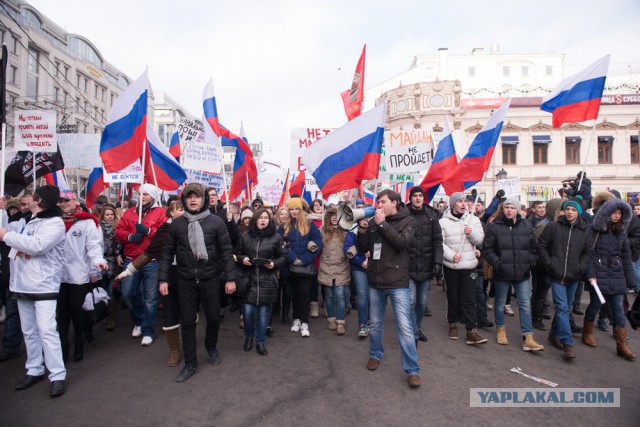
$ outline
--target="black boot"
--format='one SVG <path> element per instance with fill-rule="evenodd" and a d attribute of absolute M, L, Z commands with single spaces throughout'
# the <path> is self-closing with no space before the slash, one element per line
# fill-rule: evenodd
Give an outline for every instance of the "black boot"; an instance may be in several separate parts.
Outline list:
<path fill-rule="evenodd" d="M 69 359 L 69 353 L 70 345 L 68 341 L 68 339 L 64 339 L 62 338 L 64 337 L 60 336 L 63 361 L 66 365 Z"/>
<path fill-rule="evenodd" d="M 269 353 L 268 352 L 264 344 L 260 343 L 257 343 L 256 345 L 256 349 L 259 354 L 263 356 L 265 356 Z"/>
<path fill-rule="evenodd" d="M 253 339 L 251 338 L 245 338 L 244 345 L 244 351 L 248 352 L 252 349 L 253 343 Z"/>
<path fill-rule="evenodd" d="M 74 361 L 81 361 L 83 358 L 83 346 L 84 342 L 83 337 L 79 337 L 81 338 L 76 338 L 74 344 Z"/>

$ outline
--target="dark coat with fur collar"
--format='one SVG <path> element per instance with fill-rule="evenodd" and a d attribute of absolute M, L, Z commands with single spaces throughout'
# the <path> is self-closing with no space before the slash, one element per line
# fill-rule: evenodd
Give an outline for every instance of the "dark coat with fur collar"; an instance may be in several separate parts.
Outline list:
<path fill-rule="evenodd" d="M 632 216 L 632 211 L 629 204 L 619 199 L 613 199 L 605 202 L 598 210 L 591 226 L 597 237 L 591 264 L 589 269 L 588 278 L 595 278 L 602 293 L 608 295 L 627 293 L 628 288 L 635 288 L 635 279 L 627 233 Z M 609 220 L 612 213 L 618 209 L 622 211 L 622 230 L 618 235 L 608 230 Z"/>

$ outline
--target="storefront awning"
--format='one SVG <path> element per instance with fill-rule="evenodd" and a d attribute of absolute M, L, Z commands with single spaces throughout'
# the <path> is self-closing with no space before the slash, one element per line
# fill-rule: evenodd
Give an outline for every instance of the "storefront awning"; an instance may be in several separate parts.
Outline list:
<path fill-rule="evenodd" d="M 613 143 L 614 139 L 614 137 L 612 136 L 598 136 L 598 142 L 601 143 Z"/>
<path fill-rule="evenodd" d="M 533 143 L 536 144 L 548 144 L 552 142 L 551 137 L 550 135 L 533 135 Z"/>
<path fill-rule="evenodd" d="M 634 143 L 638 143 L 639 141 L 639 136 L 637 135 L 631 135 L 631 142 Z"/>
<path fill-rule="evenodd" d="M 577 136 L 572 136 L 574 137 L 566 137 L 565 140 L 566 143 L 580 143 L 581 141 L 581 137 Z"/>
<path fill-rule="evenodd" d="M 517 136 L 502 136 L 501 139 L 502 144 L 505 145 L 514 145 L 519 144 L 519 137 Z"/>

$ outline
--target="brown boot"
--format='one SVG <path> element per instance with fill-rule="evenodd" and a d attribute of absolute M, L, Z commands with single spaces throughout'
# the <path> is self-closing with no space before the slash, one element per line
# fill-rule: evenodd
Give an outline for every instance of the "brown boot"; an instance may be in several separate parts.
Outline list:
<path fill-rule="evenodd" d="M 589 322 L 585 320 L 583 325 L 582 342 L 588 346 L 592 347 L 596 347 L 597 345 L 593 335 L 594 325 L 595 327 L 595 322 Z"/>
<path fill-rule="evenodd" d="M 635 359 L 636 355 L 630 350 L 627 344 L 627 333 L 626 328 L 622 327 L 615 327 L 615 334 L 617 351 L 617 355 L 631 361 Z"/>
<path fill-rule="evenodd" d="M 336 331 L 337 329 L 337 324 L 335 316 L 330 318 L 328 318 L 328 329 L 332 331 Z"/>
<path fill-rule="evenodd" d="M 573 345 L 563 344 L 563 356 L 562 356 L 565 361 L 570 361 L 570 360 L 575 358 L 575 353 L 573 347 Z"/>
<path fill-rule="evenodd" d="M 346 332 L 345 325 L 345 321 L 343 320 L 337 320 L 337 325 L 336 332 L 337 330 L 337 335 L 344 335 Z"/>
<path fill-rule="evenodd" d="M 115 329 L 116 325 L 115 321 L 119 305 L 118 301 L 117 301 L 112 298 L 108 300 L 108 308 L 107 327 L 107 331 L 112 331 Z"/>
<path fill-rule="evenodd" d="M 552 346 L 558 349 L 563 350 L 563 345 L 560 340 L 558 336 L 550 332 L 548 336 L 548 342 L 551 343 Z"/>
<path fill-rule="evenodd" d="M 496 329 L 496 339 L 497 343 L 503 345 L 507 345 L 508 343 L 507 337 L 506 334 L 506 327 L 504 326 L 497 326 Z"/>
<path fill-rule="evenodd" d="M 169 367 L 173 367 L 177 366 L 180 362 L 181 358 L 180 343 L 180 331 L 179 327 L 174 327 L 173 329 L 165 330 L 165 334 L 167 342 L 170 352 L 168 363 L 167 363 Z"/>

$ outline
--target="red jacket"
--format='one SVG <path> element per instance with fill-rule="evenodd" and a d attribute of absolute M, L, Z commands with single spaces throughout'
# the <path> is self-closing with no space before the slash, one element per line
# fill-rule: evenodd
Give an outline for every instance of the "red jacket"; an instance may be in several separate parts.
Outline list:
<path fill-rule="evenodd" d="M 149 235 L 144 236 L 140 243 L 136 243 L 128 241 L 128 235 L 136 233 L 135 225 L 138 221 L 138 213 L 135 207 L 127 209 L 118 223 L 115 232 L 116 237 L 124 246 L 124 256 L 134 259 L 144 252 L 154 236 L 158 228 L 167 221 L 164 208 L 160 207 L 156 207 L 149 210 L 142 216 L 142 224 L 146 226 L 151 230 Z"/>

